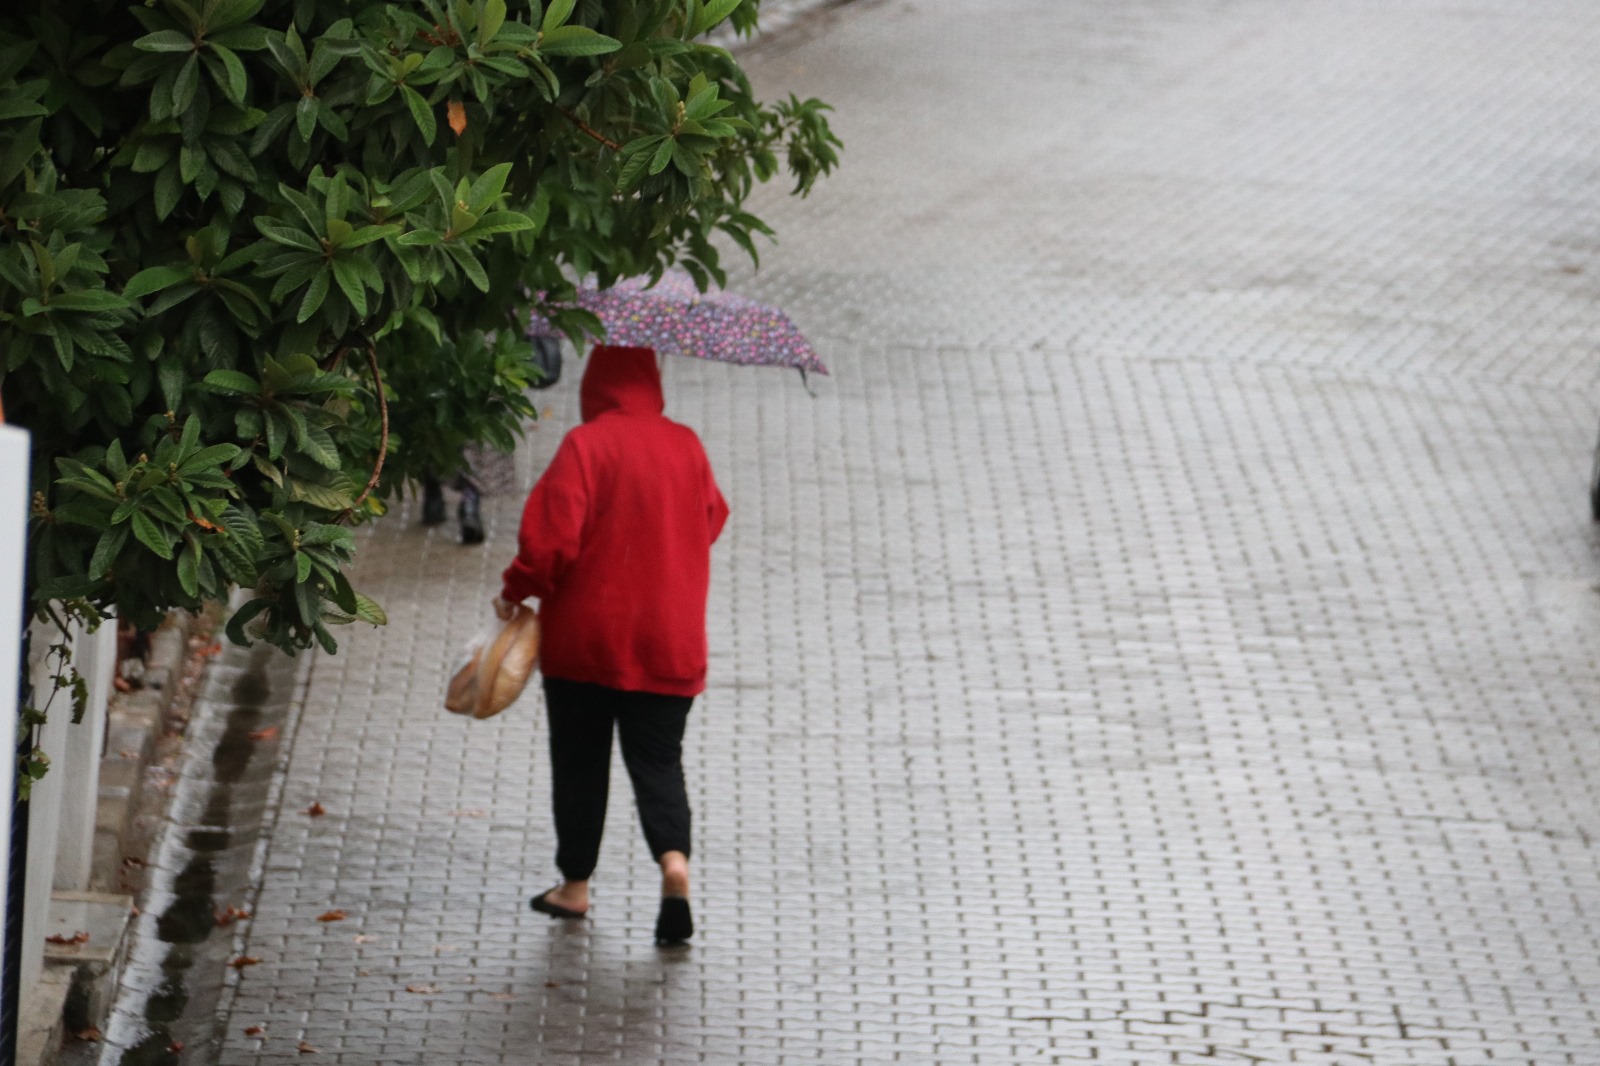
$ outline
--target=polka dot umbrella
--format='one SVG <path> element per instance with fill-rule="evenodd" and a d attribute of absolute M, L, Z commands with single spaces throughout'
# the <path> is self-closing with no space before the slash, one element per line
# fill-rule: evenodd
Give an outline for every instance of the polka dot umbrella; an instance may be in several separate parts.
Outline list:
<path fill-rule="evenodd" d="M 719 289 L 701 293 L 686 272 L 668 271 L 654 286 L 646 287 L 647 279 L 628 279 L 607 290 L 580 287 L 574 306 L 595 314 L 605 327 L 607 344 L 655 348 L 659 351 L 742 365 L 793 367 L 809 373 L 829 373 L 809 342 L 783 311 Z M 562 335 L 543 315 L 532 314 L 529 335 L 555 337 Z"/>

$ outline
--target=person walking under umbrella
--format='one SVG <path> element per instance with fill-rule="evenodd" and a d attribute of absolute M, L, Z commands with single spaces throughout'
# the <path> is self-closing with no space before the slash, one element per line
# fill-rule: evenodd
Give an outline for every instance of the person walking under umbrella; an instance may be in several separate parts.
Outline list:
<path fill-rule="evenodd" d="M 527 499 L 519 531 L 518 553 L 503 575 L 503 590 L 493 605 L 503 619 L 525 598 L 538 598 L 542 636 L 541 661 L 549 727 L 553 805 L 561 883 L 529 900 L 533 910 L 558 918 L 582 918 L 589 912 L 589 881 L 597 863 L 606 810 L 613 731 L 618 735 L 646 840 L 662 875 L 662 900 L 654 934 L 659 945 L 687 942 L 694 928 L 688 899 L 691 819 L 682 765 L 682 743 L 690 708 L 705 686 L 707 659 L 706 616 L 711 548 L 730 514 L 696 433 L 663 416 L 664 400 L 655 354 L 651 348 L 599 346 L 589 356 L 579 391 L 583 423 L 569 432 Z"/>

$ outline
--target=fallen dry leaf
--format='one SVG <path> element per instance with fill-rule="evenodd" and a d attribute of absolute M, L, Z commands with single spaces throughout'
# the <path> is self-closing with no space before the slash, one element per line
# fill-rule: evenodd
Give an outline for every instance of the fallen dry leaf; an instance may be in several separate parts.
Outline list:
<path fill-rule="evenodd" d="M 405 991 L 416 994 L 432 994 L 437 993 L 442 990 L 438 986 L 429 984 L 408 984 Z"/>
<path fill-rule="evenodd" d="M 555 988 L 560 987 L 559 983 L 555 981 L 551 980 L 545 982 L 545 988 Z"/>
<path fill-rule="evenodd" d="M 103 1038 L 102 1031 L 93 1025 L 74 1034 L 77 1039 L 88 1042 L 100 1042 Z"/>
<path fill-rule="evenodd" d="M 231 960 L 228 964 L 231 967 L 242 970 L 243 968 L 259 964 L 262 960 L 257 957 L 242 955 Z"/>
<path fill-rule="evenodd" d="M 495 1001 L 504 1002 L 514 1001 L 517 996 L 513 993 L 503 993 L 492 993 L 488 998 Z"/>
<path fill-rule="evenodd" d="M 216 927 L 225 928 L 241 920 L 249 920 L 252 916 L 249 910 L 230 905 L 224 911 L 214 912 Z"/>
<path fill-rule="evenodd" d="M 245 1035 L 252 1037 L 257 1037 L 263 1035 L 265 1031 L 265 1027 L 261 1025 L 253 1025 L 245 1027 L 243 1031 Z"/>
<path fill-rule="evenodd" d="M 463 103 L 457 100 L 449 100 L 447 107 L 447 118 L 449 126 L 458 138 L 464 132 L 467 126 L 467 119 Z"/>
<path fill-rule="evenodd" d="M 214 641 L 201 650 L 201 654 L 208 657 L 213 657 L 219 654 L 222 650 L 222 646 L 220 641 Z"/>
<path fill-rule="evenodd" d="M 300 1054 L 313 1054 L 318 1053 L 318 1049 L 305 1041 L 300 1041 L 296 1048 Z"/>
<path fill-rule="evenodd" d="M 90 939 L 90 933 L 83 931 L 79 931 L 74 935 L 58 934 L 50 935 L 45 938 L 47 943 L 58 945 L 74 945 L 87 943 Z"/>
<path fill-rule="evenodd" d="M 319 802 L 314 802 L 303 812 L 312 817 L 318 817 L 326 814 L 326 808 Z"/>
<path fill-rule="evenodd" d="M 252 731 L 247 734 L 249 740 L 254 741 L 262 741 L 269 740 L 277 736 L 279 732 L 279 727 L 275 726 L 272 726 Z"/>
<path fill-rule="evenodd" d="M 335 908 L 321 914 L 317 917 L 316 921 L 325 923 L 345 920 L 348 916 L 346 912 L 342 909 Z"/>
<path fill-rule="evenodd" d="M 456 808 L 448 812 L 451 816 L 460 817 L 482 818 L 487 816 L 487 812 L 483 809 L 477 808 Z"/>
<path fill-rule="evenodd" d="M 374 939 L 371 935 L 363 934 L 356 934 L 353 938 L 354 942 L 361 944 L 367 943 Z"/>

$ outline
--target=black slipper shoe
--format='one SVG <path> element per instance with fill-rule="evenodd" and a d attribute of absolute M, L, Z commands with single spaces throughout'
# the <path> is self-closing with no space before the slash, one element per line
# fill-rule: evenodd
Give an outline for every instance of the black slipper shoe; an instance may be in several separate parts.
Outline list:
<path fill-rule="evenodd" d="M 655 938 L 658 946 L 665 947 L 683 945 L 693 936 L 694 928 L 689 901 L 685 897 L 667 896 L 662 898 L 655 930 Z"/>
<path fill-rule="evenodd" d="M 586 918 L 587 912 L 571 909 L 550 901 L 546 898 L 556 889 L 552 888 L 541 894 L 531 898 L 529 902 L 530 908 L 536 912 L 543 913 L 554 918 L 581 919 Z"/>

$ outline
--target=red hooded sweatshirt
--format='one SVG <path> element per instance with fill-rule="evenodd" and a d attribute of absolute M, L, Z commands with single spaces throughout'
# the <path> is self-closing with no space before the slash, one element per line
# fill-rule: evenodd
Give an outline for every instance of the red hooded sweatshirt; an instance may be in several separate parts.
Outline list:
<path fill-rule="evenodd" d="M 541 667 L 546 676 L 634 691 L 690 696 L 704 691 L 707 660 L 706 615 L 711 548 L 729 513 L 698 437 L 691 429 L 665 418 L 660 378 L 653 349 L 597 346 L 588 357 L 580 393 L 583 424 L 569 431 L 527 500 L 520 527 L 518 555 L 504 572 L 502 598 L 514 604 L 532 596 L 540 599 Z"/>

